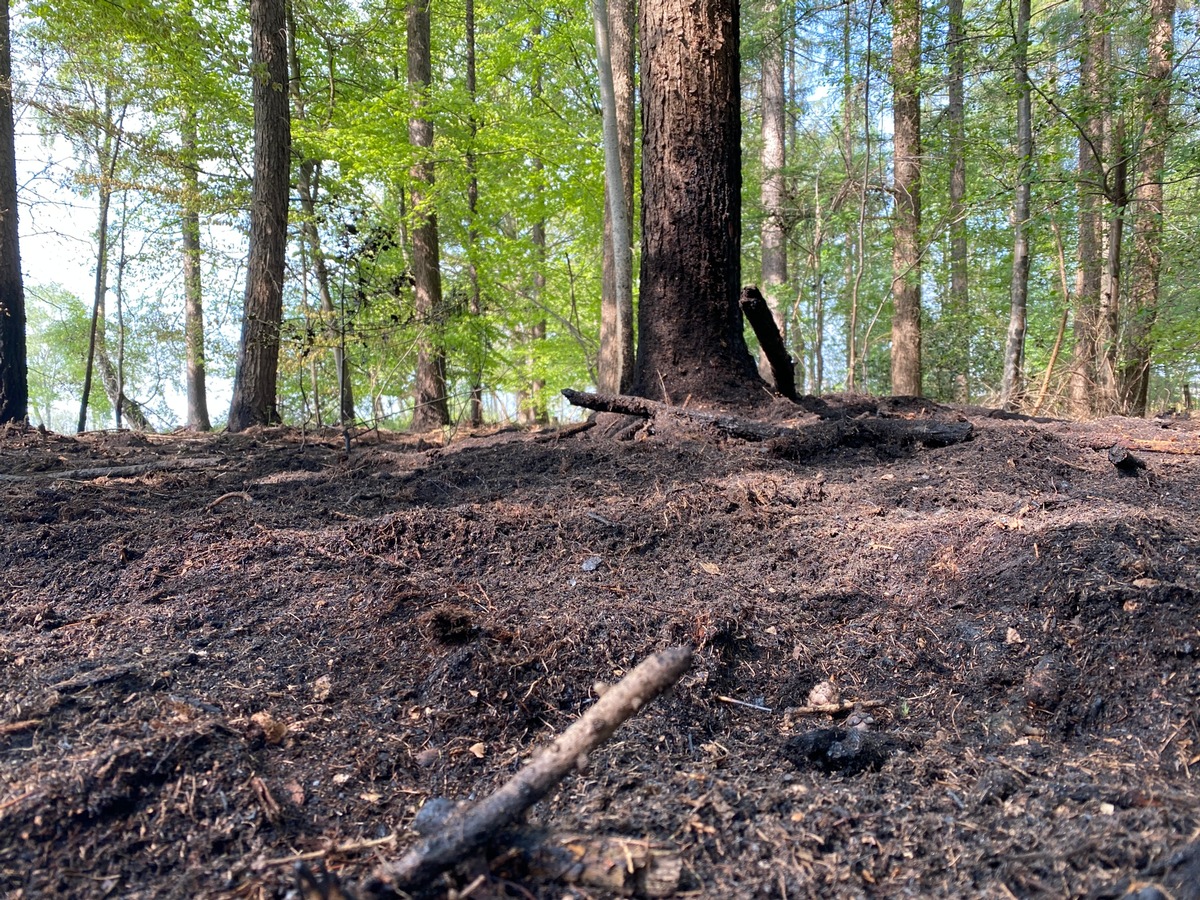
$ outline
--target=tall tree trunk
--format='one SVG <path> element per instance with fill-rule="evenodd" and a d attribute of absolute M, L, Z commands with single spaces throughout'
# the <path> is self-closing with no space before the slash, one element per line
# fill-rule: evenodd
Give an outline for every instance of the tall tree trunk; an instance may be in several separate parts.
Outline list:
<path fill-rule="evenodd" d="M 25 421 L 28 414 L 28 389 L 25 306 L 19 252 L 18 215 L 10 33 L 9 0 L 0 0 L 0 424 Z"/>
<path fill-rule="evenodd" d="M 420 432 L 449 424 L 445 377 L 445 357 L 441 339 L 442 293 L 437 216 L 431 198 L 434 176 L 432 122 L 422 116 L 426 93 L 432 82 L 430 35 L 430 0 L 409 0 L 407 11 L 407 78 L 414 95 L 414 109 L 409 121 L 409 141 L 421 156 L 411 171 L 411 199 L 414 222 L 412 230 L 412 267 L 415 290 L 415 304 L 418 321 L 417 358 L 412 429 Z"/>
<path fill-rule="evenodd" d="M 1103 64 L 1106 54 L 1106 34 L 1103 19 L 1106 0 L 1082 0 L 1082 19 L 1083 33 L 1080 81 L 1083 109 L 1077 173 L 1079 217 L 1078 264 L 1075 295 L 1074 346 L 1069 374 L 1069 401 L 1072 414 L 1078 417 L 1089 416 L 1093 410 L 1100 297 L 1103 268 L 1103 219 L 1104 187 L 1103 158 L 1104 126 L 1102 105 L 1103 91 Z"/>
<path fill-rule="evenodd" d="M 971 395 L 971 335 L 968 266 L 968 249 L 965 106 L 965 68 L 966 40 L 963 0 L 949 0 L 947 46 L 949 61 L 948 100 L 947 111 L 950 164 L 949 199 L 949 217 L 950 273 L 949 304 L 953 325 L 951 338 L 954 343 L 953 363 L 959 402 L 969 402 Z"/>
<path fill-rule="evenodd" d="M 1173 54 L 1173 24 L 1176 0 L 1150 0 L 1151 29 L 1149 39 L 1146 95 L 1144 102 L 1145 128 L 1133 200 L 1136 204 L 1133 258 L 1130 279 L 1131 306 L 1122 376 L 1123 409 L 1127 415 L 1144 416 L 1147 410 L 1152 352 L 1151 332 L 1157 312 L 1162 259 L 1163 214 L 1164 210 L 1163 173 L 1168 136 Z"/>
<path fill-rule="evenodd" d="M 642 238 L 638 346 L 633 393 L 654 399 L 744 402 L 761 398 L 762 384 L 744 339 L 738 302 L 740 290 L 740 145 L 739 12 L 737 0 L 642 0 L 639 26 L 643 85 Z"/>
<path fill-rule="evenodd" d="M 487 342 L 485 329 L 482 323 L 482 298 L 476 256 L 478 241 L 477 214 L 479 185 L 476 164 L 475 147 L 478 125 L 475 109 L 477 86 L 475 1 L 465 0 L 466 76 L 466 87 L 471 108 L 469 116 L 469 144 L 466 156 L 466 165 L 469 177 L 467 193 L 469 221 L 467 238 L 468 274 L 470 286 L 469 308 L 476 325 L 475 358 L 472 363 L 472 374 L 469 405 L 469 423 L 476 428 L 483 426 L 483 391 L 482 382 Z"/>
<path fill-rule="evenodd" d="M 1128 200 L 1127 185 L 1127 159 L 1125 147 L 1125 125 L 1123 115 L 1114 121 L 1108 114 L 1106 126 L 1106 156 L 1113 161 L 1106 174 L 1105 188 L 1109 209 L 1100 300 L 1097 319 L 1096 378 L 1096 410 L 1102 415 L 1116 414 L 1120 411 L 1118 373 L 1118 344 L 1120 324 L 1122 281 L 1122 261 L 1125 215 Z"/>
<path fill-rule="evenodd" d="M 1014 56 L 1014 81 L 1017 92 L 1017 125 L 1018 177 L 1013 208 L 1014 242 L 1010 291 L 1010 315 L 1006 341 L 1000 405 L 1005 409 L 1014 409 L 1023 389 L 1022 377 L 1026 331 L 1026 314 L 1030 268 L 1030 252 L 1029 223 L 1031 203 L 1033 150 L 1032 125 L 1032 94 L 1027 65 L 1027 55 L 1029 39 L 1030 0 L 1017 0 L 1016 30 Z"/>
<path fill-rule="evenodd" d="M 199 204 L 200 192 L 198 145 L 195 110 L 189 105 L 181 113 L 181 140 L 182 162 L 180 173 L 182 184 L 181 217 L 181 235 L 183 259 L 184 303 L 184 337 L 186 361 L 187 428 L 207 432 L 211 427 L 207 406 L 202 283 Z"/>
<path fill-rule="evenodd" d="M 921 173 L 920 102 L 921 16 L 920 0 L 894 0 L 892 33 L 894 177 L 893 264 L 892 288 L 893 306 L 891 374 L 893 394 L 919 396 L 922 392 L 921 350 L 920 217 L 920 177 Z"/>
<path fill-rule="evenodd" d="M 780 20 L 780 6 L 778 0 L 767 0 L 764 10 L 765 40 L 761 57 L 762 75 L 761 162 L 763 173 L 760 195 L 764 216 L 760 231 L 761 249 L 761 288 L 765 298 L 786 345 L 787 332 L 782 295 L 788 283 L 787 229 L 785 222 L 786 191 L 785 178 L 787 128 L 785 115 L 784 32 Z M 760 354 L 759 371 L 765 380 L 772 384 L 771 367 L 764 354 Z"/>
<path fill-rule="evenodd" d="M 288 212 L 291 140 L 284 0 L 250 0 L 254 121 L 254 157 L 249 248 L 242 329 L 228 428 L 235 433 L 253 425 L 266 425 L 279 421 L 276 397 Z"/>
<path fill-rule="evenodd" d="M 311 254 L 321 314 L 325 327 L 326 338 L 331 344 L 337 376 L 339 424 L 353 423 L 356 415 L 354 407 L 353 392 L 343 336 L 344 323 L 339 323 L 336 308 L 333 301 L 327 264 L 317 224 L 316 201 L 318 193 L 321 167 L 319 162 L 306 158 L 297 165 L 297 185 L 302 212 L 301 235 Z M 307 117 L 302 88 L 302 77 L 296 43 L 296 30 L 293 5 L 288 1 L 287 8 L 289 76 L 294 118 L 301 122 Z M 320 422 L 320 395 L 313 397 Z M 318 388 L 314 379 L 314 392 Z"/>
<path fill-rule="evenodd" d="M 601 90 L 605 160 L 605 219 L 598 385 L 603 392 L 620 393 L 628 389 L 633 369 L 632 290 L 632 257 L 634 90 L 634 12 L 631 0 L 592 0 Z"/>

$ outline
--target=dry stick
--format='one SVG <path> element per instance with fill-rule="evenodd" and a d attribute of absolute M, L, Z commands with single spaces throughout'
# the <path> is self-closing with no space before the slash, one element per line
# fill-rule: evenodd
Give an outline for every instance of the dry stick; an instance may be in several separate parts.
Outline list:
<path fill-rule="evenodd" d="M 541 798 L 570 771 L 586 761 L 587 754 L 605 742 L 623 722 L 677 681 L 692 663 L 691 647 L 676 647 L 659 653 L 645 660 L 617 684 L 609 688 L 589 710 L 511 779 L 490 795 L 471 807 L 453 813 L 438 832 L 420 841 L 398 861 L 380 867 L 375 876 L 376 880 L 395 889 L 406 890 L 420 886 L 474 852 L 499 830 L 517 820 L 526 809 Z"/>
<path fill-rule="evenodd" d="M 103 477 L 132 477 L 156 471 L 168 471 L 217 465 L 223 463 L 225 459 L 218 457 L 188 458 L 159 461 L 137 465 L 100 467 L 62 471 L 49 471 L 23 475 L 0 475 L 0 481 L 24 481 L 40 479 L 61 480 L 84 480 Z"/>

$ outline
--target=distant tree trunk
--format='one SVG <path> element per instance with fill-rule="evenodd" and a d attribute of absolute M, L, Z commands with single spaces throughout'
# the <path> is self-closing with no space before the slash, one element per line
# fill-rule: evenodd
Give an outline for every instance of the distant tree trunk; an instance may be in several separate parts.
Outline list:
<path fill-rule="evenodd" d="M 947 108 L 949 152 L 950 156 L 949 213 L 950 274 L 949 303 L 953 324 L 951 339 L 954 343 L 952 356 L 958 388 L 956 400 L 969 403 L 971 395 L 971 334 L 968 265 L 968 234 L 966 196 L 965 66 L 966 42 L 963 0 L 949 0 L 947 48 L 949 59 L 948 103 Z"/>
<path fill-rule="evenodd" d="M 1023 389 L 1022 381 L 1026 330 L 1026 314 L 1030 268 L 1030 251 L 1029 224 L 1031 201 L 1033 148 L 1032 127 L 1032 93 L 1027 66 L 1031 0 L 1017 0 L 1016 41 L 1014 52 L 1014 76 L 1017 93 L 1017 131 L 1018 175 L 1013 209 L 1014 243 L 1010 292 L 1010 316 L 1006 341 L 1000 405 L 1005 409 L 1014 409 Z"/>
<path fill-rule="evenodd" d="M 466 157 L 466 165 L 469 176 L 467 194 L 469 219 L 467 240 L 468 274 L 470 285 L 470 313 L 476 324 L 476 357 L 473 361 L 469 406 L 469 423 L 477 429 L 483 425 L 483 395 L 482 380 L 486 349 L 486 337 L 481 321 L 483 311 L 478 269 L 475 257 L 478 241 L 477 217 L 478 195 L 478 179 L 475 152 L 475 143 L 478 127 L 475 109 L 477 86 L 475 1 L 465 0 L 466 76 L 466 87 L 471 107 L 468 118 L 470 139 Z"/>
<path fill-rule="evenodd" d="M 338 394 L 339 424 L 353 423 L 356 415 L 354 407 L 353 392 L 342 333 L 331 291 L 328 270 L 317 224 L 316 201 L 320 176 L 320 163 L 311 159 L 302 159 L 297 166 L 297 184 L 302 213 L 301 234 L 311 254 L 321 312 L 327 338 L 331 344 L 337 376 Z M 290 91 L 294 106 L 294 115 L 297 120 L 305 120 L 306 112 L 302 89 L 299 57 L 296 47 L 296 31 L 293 7 L 289 1 L 287 8 Z M 315 400 L 319 422 L 320 418 L 320 400 L 318 395 Z"/>
<path fill-rule="evenodd" d="M 1128 202 L 1127 177 L 1127 157 L 1125 145 L 1125 124 L 1123 116 L 1113 121 L 1111 115 L 1106 115 L 1106 157 L 1113 161 L 1105 176 L 1105 193 L 1109 208 L 1099 310 L 1097 316 L 1096 383 L 1095 410 L 1103 416 L 1119 413 L 1118 352 L 1122 282 L 1122 262 L 1125 215 Z"/>
<path fill-rule="evenodd" d="M 250 0 L 254 121 L 254 157 L 249 249 L 242 328 L 228 427 L 231 432 L 279 421 L 276 396 L 288 212 L 291 143 L 286 34 L 284 0 Z"/>
<path fill-rule="evenodd" d="M 411 201 L 415 223 L 412 229 L 412 268 L 415 287 L 415 305 L 418 321 L 417 358 L 412 429 L 421 431 L 442 427 L 449 423 L 445 376 L 445 355 L 441 341 L 442 291 L 437 217 L 431 197 L 434 178 L 432 122 L 421 115 L 432 79 L 430 36 L 430 0 L 409 0 L 407 11 L 407 75 L 410 88 L 414 93 L 414 110 L 409 120 L 409 140 L 421 156 L 410 172 L 412 182 Z"/>
<path fill-rule="evenodd" d="M 598 386 L 602 392 L 621 393 L 629 388 L 633 371 L 632 234 L 634 164 L 633 149 L 634 127 L 634 9 L 631 0 L 593 0 L 604 131 L 605 163 L 605 220 Z"/>
<path fill-rule="evenodd" d="M 1152 351 L 1151 333 L 1157 313 L 1161 270 L 1164 201 L 1162 181 L 1168 135 L 1173 57 L 1173 24 L 1176 0 L 1150 0 L 1151 33 L 1149 38 L 1146 97 L 1144 103 L 1145 129 L 1134 196 L 1136 207 L 1133 258 L 1131 272 L 1131 315 L 1127 330 L 1126 354 L 1122 372 L 1124 413 L 1143 417 L 1147 411 Z"/>
<path fill-rule="evenodd" d="M 1103 263 L 1103 152 L 1104 131 L 1102 105 L 1102 65 L 1106 55 L 1106 31 L 1102 20 L 1106 0 L 1082 0 L 1083 35 L 1080 80 L 1083 107 L 1082 132 L 1080 136 L 1077 178 L 1079 215 L 1078 264 L 1075 295 L 1074 346 L 1069 374 L 1069 401 L 1072 414 L 1079 418 L 1092 414 L 1096 371 L 1097 335 Z"/>
<path fill-rule="evenodd" d="M 0 424 L 25 421 L 28 414 L 28 389 L 25 305 L 19 252 L 17 188 L 16 177 L 9 6 L 9 0 L 0 0 Z"/>
<path fill-rule="evenodd" d="M 893 265 L 892 287 L 893 307 L 891 373 L 893 394 L 919 396 L 922 392 L 921 351 L 920 218 L 921 213 L 920 190 L 921 161 L 920 110 L 921 14 L 920 0 L 894 0 L 892 37 L 894 174 Z"/>
<path fill-rule="evenodd" d="M 780 21 L 780 6 L 778 0 L 767 0 L 764 11 L 764 19 L 767 24 L 761 58 L 762 74 L 761 162 L 763 173 L 760 195 L 764 216 L 760 231 L 761 249 L 761 287 L 764 297 L 787 346 L 787 331 L 782 294 L 788 283 L 787 229 L 785 219 L 786 192 L 785 177 L 787 128 L 785 115 L 784 34 Z M 759 373 L 771 384 L 771 367 L 764 354 L 760 354 Z"/>
<path fill-rule="evenodd" d="M 184 338 L 186 359 L 187 428 L 207 432 L 211 427 L 207 406 L 202 283 L 199 204 L 200 190 L 196 112 L 190 106 L 183 110 L 181 118 L 181 146 L 183 161 L 180 171 L 182 186 L 181 217 L 181 232 L 183 260 L 184 304 Z"/>
<path fill-rule="evenodd" d="M 639 22 L 643 85 L 642 236 L 638 347 L 633 393 L 650 398 L 676 401 L 753 402 L 762 397 L 762 383 L 744 340 L 738 298 L 740 291 L 740 150 L 739 13 L 737 0 L 643 0 Z"/>

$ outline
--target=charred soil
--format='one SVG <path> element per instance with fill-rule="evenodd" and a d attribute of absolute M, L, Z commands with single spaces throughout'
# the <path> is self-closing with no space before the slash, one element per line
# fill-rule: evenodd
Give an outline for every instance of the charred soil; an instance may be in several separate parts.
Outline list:
<path fill-rule="evenodd" d="M 646 708 L 530 812 L 530 823 L 557 831 L 649 841 L 683 859 L 679 893 L 707 897 L 1119 897 L 1138 877 L 1190 898 L 1200 890 L 1170 857 L 1196 839 L 1200 819 L 1200 433 L 1194 420 L 1031 421 L 974 410 L 827 397 L 793 428 L 856 418 L 969 422 L 970 439 L 939 447 L 843 428 L 834 441 L 745 441 L 711 429 L 601 416 L 595 428 L 440 437 L 360 433 L 347 446 L 341 434 L 274 430 L 218 436 L 98 434 L 75 438 L 11 428 L 0 433 L 0 887 L 6 897 L 284 897 L 295 861 L 321 862 L 353 884 L 411 844 L 413 818 L 428 798 L 471 799 L 494 789 L 595 701 L 597 682 L 614 682 L 652 651 L 687 643 L 696 661 L 672 692 Z M 495 862 L 483 878 L 453 872 L 428 888 L 442 897 L 475 881 L 471 896 L 606 897 Z M 852 729 L 844 717 L 796 712 L 823 681 L 869 710 L 869 729 Z M 1145 467 L 1119 469 L 1107 450 L 1125 446 Z"/>

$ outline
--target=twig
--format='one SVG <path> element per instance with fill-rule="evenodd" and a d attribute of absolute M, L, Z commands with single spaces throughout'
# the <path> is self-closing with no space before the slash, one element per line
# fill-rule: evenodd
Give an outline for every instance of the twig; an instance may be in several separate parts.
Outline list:
<path fill-rule="evenodd" d="M 30 719 L 6 723 L 0 723 L 0 735 L 5 735 L 18 733 L 40 725 L 42 721 L 41 719 Z"/>
<path fill-rule="evenodd" d="M 211 502 L 205 507 L 205 511 L 211 511 L 217 506 L 227 500 L 237 498 L 243 499 L 248 504 L 252 504 L 254 501 L 251 495 L 245 491 L 231 491 L 220 496 Z"/>
<path fill-rule="evenodd" d="M 333 855 L 349 854 L 395 842 L 397 837 L 394 833 L 385 837 L 343 844 L 321 850 L 310 851 L 285 857 L 265 859 L 255 861 L 252 867 L 257 871 L 265 868 L 291 865 L 295 863 L 314 860 Z"/>
<path fill-rule="evenodd" d="M 527 808 L 544 796 L 570 771 L 585 762 L 589 752 L 602 745 L 624 721 L 676 682 L 692 663 L 691 647 L 677 647 L 657 654 L 645 660 L 617 684 L 609 688 L 587 712 L 513 777 L 489 796 L 475 804 L 453 812 L 437 832 L 421 840 L 398 861 L 380 867 L 373 880 L 376 888 L 384 886 L 402 890 L 423 884 L 475 851 L 501 829 L 517 820 Z"/>
<path fill-rule="evenodd" d="M 137 465 L 88 468 L 62 471 L 50 471 L 34 473 L 26 475 L 0 475 L 0 481 L 20 482 L 40 479 L 61 480 L 87 480 L 104 477 L 131 477 L 158 471 L 169 471 L 217 465 L 225 461 L 219 457 L 189 458 L 151 462 Z"/>
<path fill-rule="evenodd" d="M 757 704 L 738 700 L 727 696 L 717 696 L 716 700 L 726 703 L 770 713 L 773 712 L 772 708 Z"/>
<path fill-rule="evenodd" d="M 843 701 L 839 703 L 811 705 L 793 708 L 788 711 L 793 715 L 806 715 L 833 714 L 852 711 L 856 707 L 864 709 L 878 708 L 885 705 L 883 701 Z"/>

